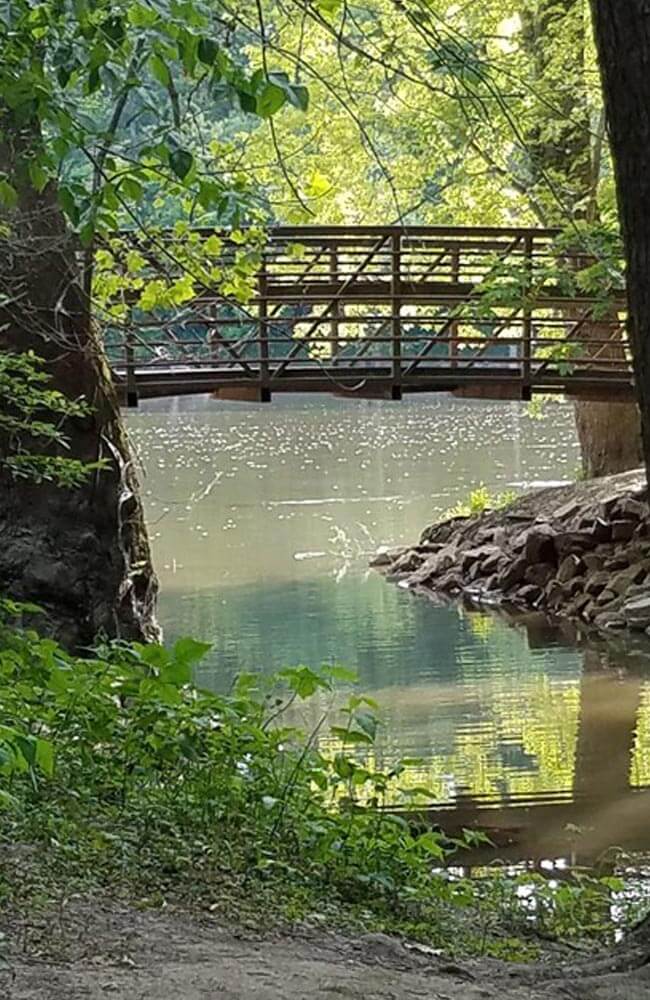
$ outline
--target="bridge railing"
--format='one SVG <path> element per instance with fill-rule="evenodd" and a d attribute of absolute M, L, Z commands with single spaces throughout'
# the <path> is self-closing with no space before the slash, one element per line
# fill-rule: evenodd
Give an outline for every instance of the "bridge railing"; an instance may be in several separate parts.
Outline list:
<path fill-rule="evenodd" d="M 139 278 L 145 288 L 152 280 L 169 289 L 184 281 L 188 294 L 172 306 L 162 293 L 158 303 L 147 306 L 146 297 L 134 289 L 127 322 L 107 332 L 108 348 L 119 376 L 128 373 L 132 386 L 163 371 L 180 379 L 185 375 L 224 385 L 256 387 L 263 399 L 275 391 L 316 382 L 346 391 L 387 393 L 397 398 L 403 391 L 429 387 L 500 381 L 524 397 L 533 390 L 564 391 L 570 381 L 586 389 L 629 387 L 631 375 L 622 292 L 599 298 L 582 292 L 578 275 L 590 264 L 582 251 L 560 247 L 555 230 L 424 227 L 311 227 L 275 227 L 249 247 L 245 234 L 231 234 L 200 231 L 191 234 L 195 251 L 210 245 L 210 281 L 204 268 L 193 274 L 174 234 L 158 234 L 154 245 L 143 245 L 142 237 L 126 238 L 124 254 L 136 248 L 143 258 Z M 239 272 L 248 296 L 233 294 Z"/>

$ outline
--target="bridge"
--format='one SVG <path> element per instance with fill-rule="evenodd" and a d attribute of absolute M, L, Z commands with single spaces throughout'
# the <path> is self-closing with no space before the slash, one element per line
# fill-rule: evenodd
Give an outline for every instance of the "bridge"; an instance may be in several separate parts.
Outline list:
<path fill-rule="evenodd" d="M 109 359 L 123 400 L 134 406 L 140 398 L 209 392 L 218 398 L 269 401 L 276 392 L 328 392 L 350 397 L 398 399 L 413 392 L 451 392 L 457 395 L 503 399 L 530 399 L 533 393 L 559 393 L 583 399 L 607 400 L 632 398 L 633 378 L 625 328 L 625 296 L 621 289 L 611 293 L 606 301 L 581 289 L 580 276 L 592 262 L 580 251 L 560 246 L 558 231 L 520 228 L 313 226 L 271 228 L 256 251 L 246 248 L 247 234 L 192 230 L 191 248 L 208 253 L 214 281 L 192 272 L 172 233 L 157 234 L 153 240 L 123 234 L 126 251 L 138 250 L 141 283 L 154 279 L 167 288 L 189 273 L 191 292 L 182 305 L 143 306 L 132 294 L 128 322 L 115 323 L 101 316 Z M 253 278 L 242 276 L 247 260 L 255 259 Z M 232 293 L 248 280 L 250 296 Z"/>

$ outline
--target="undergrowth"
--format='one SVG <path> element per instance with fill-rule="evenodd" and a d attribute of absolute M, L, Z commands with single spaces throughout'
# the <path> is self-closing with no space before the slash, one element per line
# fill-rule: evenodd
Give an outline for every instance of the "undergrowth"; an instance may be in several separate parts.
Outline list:
<path fill-rule="evenodd" d="M 53 641 L 18 627 L 12 617 L 21 609 L 4 601 L 0 629 L 0 901 L 5 909 L 44 906 L 75 893 L 108 893 L 141 906 L 159 906 L 169 901 L 208 909 L 249 924 L 310 920 L 337 926 L 398 932 L 448 951 L 527 959 L 535 954 L 534 933 L 611 939 L 610 900 L 623 887 L 611 880 L 586 879 L 557 887 L 527 874 L 523 880 L 500 875 L 471 880 L 452 873 L 478 835 L 455 839 L 405 820 L 393 804 L 413 804 L 413 792 L 401 787 L 407 769 L 418 762 L 405 760 L 386 772 L 371 766 L 379 716 L 374 702 L 353 692 L 341 706 L 334 687 L 352 684 L 352 674 L 338 667 L 288 669 L 271 678 L 242 674 L 227 697 L 196 689 L 190 678 L 208 645 L 182 638 L 170 650 L 159 645 L 109 644 L 84 657 L 72 657 Z M 288 722 L 296 703 L 316 698 L 319 720 L 310 734 L 299 731 Z"/>
<path fill-rule="evenodd" d="M 489 510 L 495 510 L 507 507 L 517 499 L 518 493 L 513 490 L 507 490 L 500 493 L 492 493 L 482 482 L 478 487 L 471 491 L 465 499 L 459 501 L 445 512 L 444 519 L 456 517 L 467 517 L 477 515 Z"/>

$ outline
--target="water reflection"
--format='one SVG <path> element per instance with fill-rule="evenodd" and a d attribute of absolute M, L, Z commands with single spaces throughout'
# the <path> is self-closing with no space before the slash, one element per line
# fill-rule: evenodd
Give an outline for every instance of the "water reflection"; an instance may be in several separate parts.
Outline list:
<path fill-rule="evenodd" d="M 585 851 L 642 838 L 646 794 L 633 789 L 650 784 L 650 689 L 645 681 L 646 650 L 628 645 L 578 648 L 573 635 L 554 630 L 534 615 L 516 624 L 476 611 L 442 607 L 404 593 L 367 570 L 367 557 L 377 546 L 415 538 L 423 526 L 481 482 L 495 490 L 533 482 L 561 481 L 573 476 L 577 460 L 570 407 L 554 404 L 540 421 L 530 419 L 523 404 L 458 401 L 435 397 L 392 404 L 292 397 L 266 407 L 188 399 L 151 402 L 130 417 L 131 431 L 146 472 L 146 499 L 162 586 L 161 617 L 169 638 L 190 632 L 215 644 L 200 679 L 216 689 L 226 689 L 239 669 L 271 670 L 286 664 L 340 662 L 358 670 L 361 686 L 385 708 L 378 750 L 380 762 L 406 755 L 427 761 L 413 781 L 428 783 L 435 799 L 447 804 L 461 826 L 488 802 L 501 804 L 488 815 L 503 848 L 523 838 L 537 851 L 550 842 L 577 845 L 579 826 Z"/>
<path fill-rule="evenodd" d="M 612 846 L 627 852 L 647 851 L 650 846 L 650 785 L 647 780 L 650 764 L 650 742 L 648 738 L 648 707 L 650 703 L 650 642 L 646 637 L 633 639 L 628 646 L 622 638 L 610 640 L 582 636 L 566 625 L 555 634 L 582 645 L 582 671 L 574 698 L 574 709 L 558 731 L 569 740 L 548 742 L 548 728 L 543 725 L 543 714 L 533 721 L 528 748 L 555 778 L 561 774 L 566 781 L 531 794 L 529 789 L 508 790 L 497 796 L 479 794 L 471 784 L 450 804 L 428 812 L 429 819 L 452 831 L 473 825 L 489 831 L 503 858 L 570 856 L 574 864 L 591 864 L 606 857 Z M 532 615 L 513 623 L 513 627 L 524 630 L 536 643 L 539 622 Z"/>

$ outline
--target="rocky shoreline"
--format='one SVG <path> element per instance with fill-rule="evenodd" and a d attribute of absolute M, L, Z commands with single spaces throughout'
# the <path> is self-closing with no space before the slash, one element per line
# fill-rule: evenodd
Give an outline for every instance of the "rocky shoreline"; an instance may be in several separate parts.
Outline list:
<path fill-rule="evenodd" d="M 650 632 L 650 514 L 645 470 L 638 470 L 569 486 L 548 488 L 524 494 L 506 508 L 467 517 L 455 517 L 429 526 L 416 545 L 396 550 L 380 550 L 371 563 L 401 586 L 447 599 L 469 598 L 474 603 L 540 611 L 555 616 L 576 620 L 603 631 L 626 629 Z"/>

